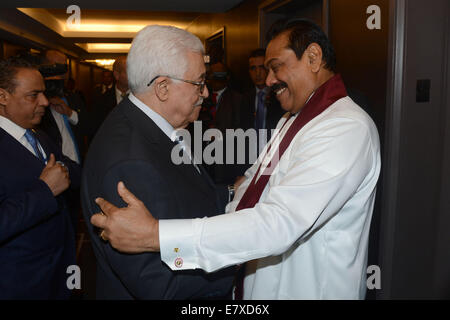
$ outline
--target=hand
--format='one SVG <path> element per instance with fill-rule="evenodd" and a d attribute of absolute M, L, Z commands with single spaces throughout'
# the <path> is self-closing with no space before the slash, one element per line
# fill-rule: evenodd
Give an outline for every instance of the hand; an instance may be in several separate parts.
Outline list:
<path fill-rule="evenodd" d="M 41 173 L 39 178 L 45 182 L 48 186 L 52 192 L 54 196 L 57 196 L 68 188 L 70 184 L 69 173 L 67 168 L 59 163 L 56 163 L 55 158 L 53 154 L 51 154 L 49 160 L 47 164 Z"/>
<path fill-rule="evenodd" d="M 235 181 L 234 186 L 235 191 L 237 191 L 237 190 L 241 184 L 245 181 L 246 177 L 244 176 L 240 176 L 238 177 L 237 177 Z"/>
<path fill-rule="evenodd" d="M 102 239 L 109 241 L 112 247 L 122 252 L 131 253 L 154 252 L 160 250 L 159 241 L 159 225 L 158 220 L 153 217 L 142 202 L 133 195 L 125 186 L 122 182 L 118 182 L 118 193 L 123 200 L 128 206 L 120 209 L 102 198 L 98 198 L 94 201 L 100 206 L 102 213 L 96 213 L 91 218 L 91 223 L 103 230 L 101 234 Z"/>
<path fill-rule="evenodd" d="M 73 111 L 61 98 L 57 97 L 52 97 L 48 99 L 50 106 L 56 111 L 61 114 L 63 114 L 69 117 L 70 117 Z"/>

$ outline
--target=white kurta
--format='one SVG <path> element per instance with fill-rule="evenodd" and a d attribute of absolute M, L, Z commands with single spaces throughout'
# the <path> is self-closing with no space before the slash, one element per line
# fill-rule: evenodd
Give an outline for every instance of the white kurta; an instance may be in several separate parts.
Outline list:
<path fill-rule="evenodd" d="M 246 171 L 247 178 L 237 192 L 234 201 L 227 206 L 227 214 L 215 217 L 191 220 L 159 220 L 161 259 L 173 270 L 192 269 L 199 268 L 210 271 L 256 259 L 248 264 L 244 287 L 244 299 L 361 299 L 365 298 L 368 239 L 378 177 L 380 170 L 380 160 L 379 139 L 376 127 L 368 115 L 348 97 L 339 100 L 303 127 L 295 136 L 271 177 L 259 201 L 254 208 L 233 212 L 257 169 L 257 163 Z M 295 118 L 291 118 L 280 134 L 281 138 Z M 278 125 L 280 129 L 286 118 L 282 118 Z"/>

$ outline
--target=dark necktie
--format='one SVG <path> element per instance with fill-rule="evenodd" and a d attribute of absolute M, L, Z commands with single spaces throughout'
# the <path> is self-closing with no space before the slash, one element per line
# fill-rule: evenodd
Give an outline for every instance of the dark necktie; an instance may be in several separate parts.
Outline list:
<path fill-rule="evenodd" d="M 39 143 L 32 130 L 28 129 L 27 129 L 25 133 L 25 137 L 32 147 L 34 151 L 36 156 L 43 162 L 45 162 L 45 160 L 44 156 L 41 151 L 39 147 Z"/>

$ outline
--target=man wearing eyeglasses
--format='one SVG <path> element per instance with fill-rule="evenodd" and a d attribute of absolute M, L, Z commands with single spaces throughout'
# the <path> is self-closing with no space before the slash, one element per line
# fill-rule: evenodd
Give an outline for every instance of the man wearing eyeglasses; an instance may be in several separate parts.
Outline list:
<path fill-rule="evenodd" d="M 145 204 L 160 218 L 170 219 L 179 218 L 198 218 L 225 211 L 215 188 L 204 169 L 192 161 L 187 141 L 178 140 L 176 132 L 197 119 L 202 101 L 209 93 L 205 85 L 204 49 L 199 39 L 186 31 L 173 27 L 152 25 L 141 30 L 134 39 L 127 60 L 127 73 L 131 93 L 108 116 L 92 141 L 85 163 L 82 184 L 82 198 L 83 210 L 97 260 L 97 283 L 96 294 L 98 299 L 209 299 L 226 298 L 231 289 L 234 272 L 234 267 L 213 273 L 195 270 L 175 272 L 162 263 L 158 253 L 149 253 L 130 255 L 117 252 L 89 222 L 91 215 L 100 210 L 93 200 L 98 194 L 121 207 L 124 203 L 117 194 L 116 186 L 119 181 L 124 181 L 133 192 L 145 200 Z M 179 166 L 172 161 L 173 149 L 183 153 L 189 159 Z M 182 268 L 183 260 L 178 258 L 176 265 Z M 137 229 L 133 232 L 140 234 L 143 230 Z"/>

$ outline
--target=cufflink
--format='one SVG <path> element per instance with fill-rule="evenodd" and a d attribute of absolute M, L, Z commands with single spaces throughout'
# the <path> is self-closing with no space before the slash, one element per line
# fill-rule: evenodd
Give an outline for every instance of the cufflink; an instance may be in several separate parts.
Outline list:
<path fill-rule="evenodd" d="M 180 268 L 182 267 L 183 263 L 183 259 L 179 257 L 177 258 L 176 258 L 174 262 L 175 266 L 175 267 Z"/>

